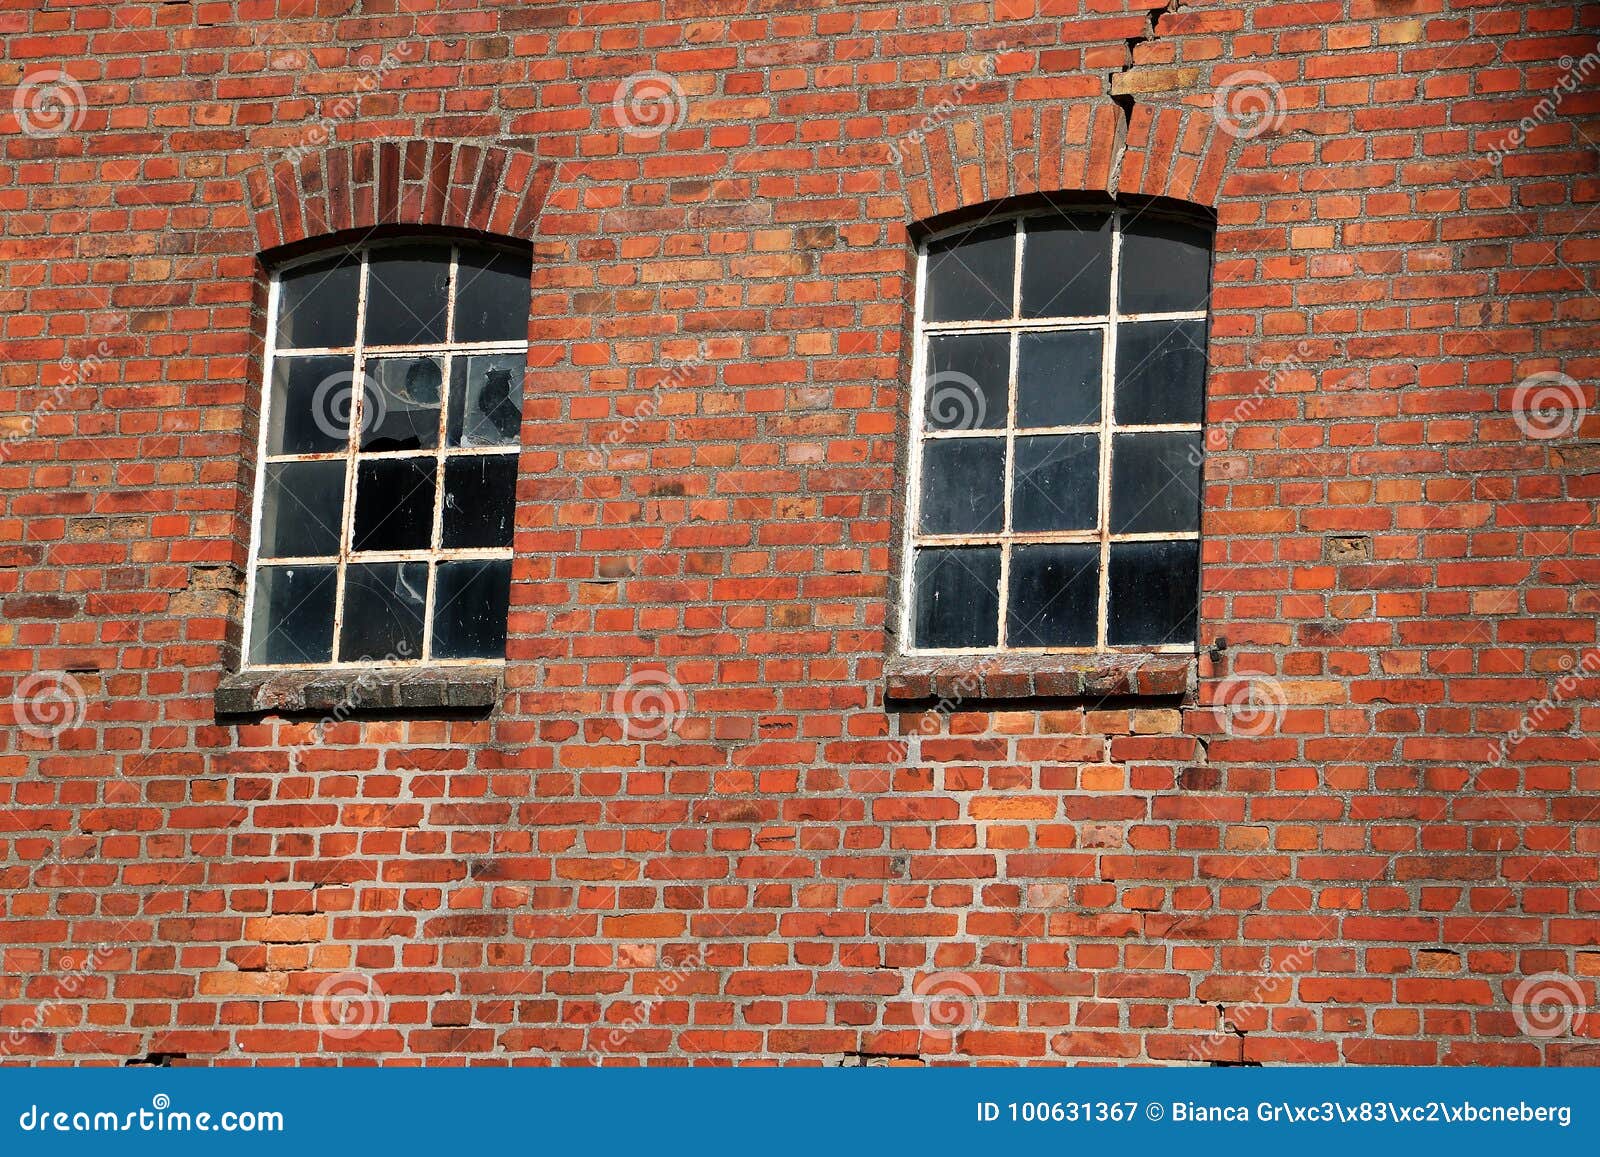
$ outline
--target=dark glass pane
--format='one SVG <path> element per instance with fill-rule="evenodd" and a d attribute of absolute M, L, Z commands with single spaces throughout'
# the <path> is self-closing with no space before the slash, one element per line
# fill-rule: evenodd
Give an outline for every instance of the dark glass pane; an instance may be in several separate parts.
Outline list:
<path fill-rule="evenodd" d="M 346 347 L 354 343 L 359 289 L 360 259 L 352 255 L 342 255 L 298 266 L 280 277 L 276 342 L 280 348 L 313 348 Z"/>
<path fill-rule="evenodd" d="M 395 661 L 421 658 L 429 565 L 427 563 L 351 564 L 346 570 L 343 614 L 339 637 L 339 661 Z"/>
<path fill-rule="evenodd" d="M 1010 337 L 1006 334 L 935 335 L 929 339 L 925 386 L 924 422 L 928 430 L 1002 429 L 1006 423 L 1009 386 Z"/>
<path fill-rule="evenodd" d="M 918 648 L 959 648 L 995 646 L 998 638 L 1000 551 L 998 547 L 918 550 L 914 566 L 913 645 Z"/>
<path fill-rule="evenodd" d="M 1010 221 L 978 228 L 932 241 L 927 245 L 925 318 L 931 321 L 997 320 L 1011 317 L 1015 268 L 1015 226 Z"/>
<path fill-rule="evenodd" d="M 1181 432 L 1117 435 L 1113 441 L 1110 532 L 1114 534 L 1190 531 L 1199 529 L 1201 434 Z"/>
<path fill-rule="evenodd" d="M 406 246 L 374 248 L 369 255 L 369 280 L 365 340 L 369 346 L 417 344 L 444 342 L 446 335 L 450 249 L 446 246 Z"/>
<path fill-rule="evenodd" d="M 274 360 L 268 454 L 306 454 L 342 451 L 347 447 L 353 398 L 354 362 L 351 355 L 282 357 Z"/>
<path fill-rule="evenodd" d="M 505 652 L 509 598 L 511 560 L 440 562 L 437 570 L 432 638 L 432 655 L 437 658 L 501 658 Z"/>
<path fill-rule="evenodd" d="M 436 462 L 430 458 L 372 459 L 359 461 L 353 534 L 353 550 L 364 551 L 421 549 L 430 546 L 433 518 Z"/>
<path fill-rule="evenodd" d="M 514 455 L 493 454 L 448 458 L 445 465 L 445 487 L 441 546 L 448 548 L 506 547 L 511 546 L 518 458 Z"/>
<path fill-rule="evenodd" d="M 1206 368 L 1206 323 L 1202 320 L 1171 322 L 1124 323 L 1118 327 L 1114 401 L 1115 419 L 1118 425 L 1201 423 L 1203 416 L 1203 397 Z"/>
<path fill-rule="evenodd" d="M 331 660 L 334 607 L 337 583 L 336 567 L 331 565 L 258 567 L 251 630 L 250 662 L 257 664 L 323 663 Z"/>
<path fill-rule="evenodd" d="M 523 341 L 527 340 L 531 295 L 531 263 L 528 258 L 497 251 L 465 249 L 459 253 L 455 302 L 456 316 L 454 340 L 458 342 Z"/>
<path fill-rule="evenodd" d="M 1010 565 L 1007 622 L 1007 645 L 1013 647 L 1045 647 L 1092 646 L 1097 640 L 1099 574 L 1099 544 L 1019 544 L 1013 548 Z"/>
<path fill-rule="evenodd" d="M 1108 642 L 1112 645 L 1148 645 L 1192 643 L 1196 636 L 1198 589 L 1198 541 L 1111 543 L 1109 567 Z"/>
<path fill-rule="evenodd" d="M 1103 315 L 1110 311 L 1111 232 L 1109 215 L 1084 215 L 1033 219 L 1026 222 L 1022 277 L 1022 317 L 1051 317 Z"/>
<path fill-rule="evenodd" d="M 919 529 L 926 534 L 960 534 L 999 531 L 1003 524 L 1003 479 L 1005 444 L 1001 438 L 927 440 L 923 447 L 919 516 Z"/>
<path fill-rule="evenodd" d="M 342 528 L 346 461 L 268 463 L 265 467 L 260 548 L 262 558 L 325 556 L 338 556 Z"/>
<path fill-rule="evenodd" d="M 1102 333 L 1097 330 L 1072 330 L 1020 334 L 1019 340 L 1017 381 L 1018 389 L 1018 427 L 1032 427 L 1098 424 L 1100 420 L 1102 381 Z"/>
<path fill-rule="evenodd" d="M 525 355 L 519 354 L 455 355 L 452 360 L 448 446 L 469 447 L 519 444 Z"/>
<path fill-rule="evenodd" d="M 1211 243 L 1209 231 L 1193 225 L 1162 218 L 1146 216 L 1124 223 L 1120 264 L 1119 310 L 1123 313 L 1188 312 L 1206 309 L 1209 297 Z"/>
<path fill-rule="evenodd" d="M 1012 481 L 1013 530 L 1023 532 L 1094 529 L 1098 524 L 1100 438 L 1092 434 L 1017 436 Z"/>
<path fill-rule="evenodd" d="M 363 399 L 361 449 L 365 451 L 398 451 L 434 448 L 438 444 L 442 377 L 442 360 L 435 357 L 370 358 L 367 362 Z"/>

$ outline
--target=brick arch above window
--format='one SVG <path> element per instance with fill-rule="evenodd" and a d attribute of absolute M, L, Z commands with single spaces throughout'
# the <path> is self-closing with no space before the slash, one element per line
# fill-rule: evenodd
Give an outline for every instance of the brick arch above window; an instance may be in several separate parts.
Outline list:
<path fill-rule="evenodd" d="M 528 153 L 496 146 L 460 145 L 422 139 L 396 142 L 359 142 L 328 146 L 289 160 L 271 161 L 247 174 L 246 187 L 261 252 L 323 235 L 393 225 L 468 229 L 508 237 L 531 238 L 552 182 L 553 165 L 541 165 Z"/>
<path fill-rule="evenodd" d="M 920 220 L 1006 198 L 1066 190 L 1152 196 L 1213 208 L 1218 199 L 1234 140 L 1206 109 L 1135 105 L 1129 119 L 1112 103 L 1079 102 L 1060 106 L 1036 106 L 940 125 L 915 140 L 896 142 L 904 157 L 905 189 L 910 217 Z"/>

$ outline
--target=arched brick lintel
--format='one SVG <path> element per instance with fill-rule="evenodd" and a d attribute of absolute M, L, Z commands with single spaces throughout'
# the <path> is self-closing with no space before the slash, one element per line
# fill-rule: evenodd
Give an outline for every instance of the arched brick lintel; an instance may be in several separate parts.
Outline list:
<path fill-rule="evenodd" d="M 360 142 L 327 146 L 294 159 L 271 163 L 248 173 L 246 184 L 260 252 L 323 235 L 395 224 L 462 228 L 509 237 L 531 238 L 550 186 L 553 167 L 538 165 L 530 154 L 495 146 L 461 145 L 437 141 L 413 140 L 398 142 Z"/>
<path fill-rule="evenodd" d="M 1122 111 L 1109 102 L 1080 102 L 1054 107 L 1041 106 L 948 123 L 902 144 L 907 205 L 912 220 L 924 220 L 999 199 L 1042 192 L 1093 192 L 1164 197 L 1214 208 L 1222 186 L 1234 138 L 1218 126 L 1209 109 L 1136 105 L 1125 123 Z"/>

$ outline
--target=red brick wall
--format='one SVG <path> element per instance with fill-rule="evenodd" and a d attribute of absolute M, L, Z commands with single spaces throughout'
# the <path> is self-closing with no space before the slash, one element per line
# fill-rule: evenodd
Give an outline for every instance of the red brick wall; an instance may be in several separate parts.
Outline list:
<path fill-rule="evenodd" d="M 14 6 L 1 13 L 0 697 L 0 1054 L 29 1061 L 444 1056 L 491 1062 L 943 1059 L 1582 1064 L 1600 1058 L 1600 804 L 1596 395 L 1595 7 L 1401 0 L 1252 4 L 904 3 L 738 0 L 576 4 L 283 1 Z M 887 706 L 916 223 L 1039 191 L 1171 196 L 1217 212 L 1199 684 L 1186 698 L 1129 696 L 1113 678 L 1081 694 Z M 488 229 L 533 241 L 535 281 L 507 689 L 488 717 L 387 717 L 218 719 L 211 693 L 235 656 L 255 441 L 265 248 L 392 222 Z M 672 710 L 671 728 L 622 726 L 640 695 Z"/>

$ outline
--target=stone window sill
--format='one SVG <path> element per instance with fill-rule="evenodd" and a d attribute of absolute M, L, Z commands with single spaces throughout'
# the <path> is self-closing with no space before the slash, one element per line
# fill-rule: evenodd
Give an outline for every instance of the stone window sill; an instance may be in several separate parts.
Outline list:
<path fill-rule="evenodd" d="M 217 715 L 342 713 L 351 715 L 411 711 L 489 710 L 499 703 L 502 691 L 501 668 L 433 666 L 416 668 L 312 669 L 246 671 L 225 676 L 215 691 L 214 702 Z"/>
<path fill-rule="evenodd" d="M 1039 698 L 1070 699 L 1130 697 L 1176 699 L 1187 695 L 1195 688 L 1198 660 L 1195 654 L 1104 653 L 1100 654 L 1056 655 L 897 656 L 886 665 L 885 692 L 889 700 L 1009 700 Z"/>

